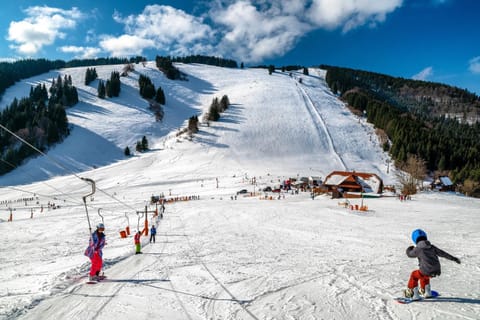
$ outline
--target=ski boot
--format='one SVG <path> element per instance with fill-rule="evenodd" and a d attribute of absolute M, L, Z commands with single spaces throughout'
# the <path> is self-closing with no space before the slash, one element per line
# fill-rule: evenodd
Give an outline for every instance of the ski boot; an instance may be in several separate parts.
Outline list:
<path fill-rule="evenodd" d="M 430 298 L 432 297 L 432 293 L 431 289 L 430 284 L 428 284 L 424 286 L 426 287 L 424 288 L 420 288 L 419 293 L 425 298 Z"/>
<path fill-rule="evenodd" d="M 411 288 L 407 288 L 404 292 L 405 297 L 414 300 L 420 300 L 421 298 L 418 287 L 416 287 L 412 289 Z"/>

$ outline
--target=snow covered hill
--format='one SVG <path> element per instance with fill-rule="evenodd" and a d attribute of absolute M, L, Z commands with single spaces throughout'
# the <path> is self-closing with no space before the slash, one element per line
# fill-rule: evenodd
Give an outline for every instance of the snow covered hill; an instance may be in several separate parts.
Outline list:
<path fill-rule="evenodd" d="M 85 68 L 66 69 L 28 79 L 7 90 L 0 103 L 1 109 L 14 98 L 27 95 L 30 85 L 49 80 L 60 74 L 70 74 L 79 92 L 80 103 L 67 111 L 73 128 L 70 136 L 62 143 L 1 178 L 0 239 L 2 243 L 0 266 L 0 319 L 131 319 L 426 319 L 475 319 L 480 312 L 479 280 L 480 201 L 450 194 L 424 193 L 404 203 L 392 198 L 355 200 L 350 203 L 368 205 L 368 212 L 348 210 L 337 200 L 322 196 L 312 201 L 308 193 L 275 195 L 268 201 L 259 189 L 277 185 L 288 177 L 325 176 L 333 170 L 350 170 L 375 172 L 388 184 L 395 184 L 394 170 L 387 171 L 388 156 L 382 152 L 372 127 L 349 111 L 326 87 L 324 71 L 312 68 L 309 77 L 297 72 L 268 74 L 264 69 L 227 69 L 201 65 L 177 65 L 189 81 L 169 81 L 150 63 L 122 78 L 120 97 L 102 100 L 96 97 L 97 80 L 84 86 Z M 463 260 L 461 266 L 443 259 L 443 275 L 431 283 L 443 295 L 434 302 L 399 305 L 392 298 L 400 294 L 417 262 L 405 256 L 404 249 L 411 244 L 409 233 L 419 227 L 424 228 L 435 244 Z M 102 221 L 107 225 L 104 269 L 110 280 L 94 286 L 84 285 L 90 263 L 83 253 L 89 238 L 87 212 L 92 225 Z M 212 99 L 226 94 L 232 104 L 217 122 L 201 125 L 200 132 L 191 138 L 177 134 L 190 117 L 207 111 Z M 139 74 L 148 75 L 166 94 L 165 118 L 157 123 L 153 114 L 138 93 Z M 132 231 L 143 228 L 145 207 L 149 224 L 158 224 L 157 242 L 151 244 L 143 237 L 143 255 L 134 255 L 132 236 L 121 238 L 118 233 L 129 226 Z M 168 204 L 163 220 L 153 217 L 150 196 L 162 195 L 178 200 Z M 132 150 L 145 134 L 152 150 L 127 158 L 122 153 L 127 145 Z M 112 71 L 121 71 L 123 66 L 96 66 L 99 77 L 106 80 Z M 81 198 L 90 192 L 90 185 L 80 178 L 94 179 L 97 191 L 83 203 Z M 248 189 L 248 194 L 235 196 L 239 189 Z"/>
<path fill-rule="evenodd" d="M 324 71 L 312 68 L 312 77 L 297 73 L 276 73 L 269 75 L 265 69 L 230 69 L 199 65 L 179 65 L 180 70 L 188 75 L 188 81 L 169 81 L 151 63 L 146 66 L 136 65 L 136 70 L 127 77 L 122 77 L 122 91 L 120 97 L 102 100 L 96 96 L 98 80 L 87 86 L 83 84 L 86 67 L 66 69 L 26 80 L 7 91 L 0 104 L 3 108 L 16 97 L 26 96 L 31 85 L 56 78 L 59 73 L 71 75 L 74 85 L 78 87 L 80 103 L 68 110 L 69 120 L 73 127 L 72 134 L 61 144 L 49 151 L 48 158 L 40 157 L 30 161 L 19 170 L 2 177 L 0 185 L 10 185 L 47 179 L 57 175 L 65 175 L 111 164 L 124 159 L 123 151 L 126 146 L 135 151 L 135 143 L 145 135 L 155 150 L 161 151 L 167 148 L 175 148 L 176 142 L 185 140 L 175 138 L 175 133 L 185 125 L 188 118 L 206 111 L 214 97 L 228 96 L 232 104 L 220 121 L 208 127 L 204 125 L 194 139 L 195 148 L 214 153 L 223 161 L 234 161 L 225 165 L 238 174 L 248 172 L 255 174 L 274 173 L 288 175 L 307 175 L 325 176 L 333 170 L 375 171 L 390 183 L 394 180 L 386 174 L 386 156 L 381 151 L 372 129 L 365 121 L 352 115 L 338 99 L 330 93 L 324 81 Z M 156 87 L 161 86 L 166 93 L 165 119 L 161 122 L 156 122 L 145 100 L 138 95 L 138 78 L 141 73 L 152 79 Z M 121 71 L 123 65 L 95 67 L 100 79 L 108 79 L 112 71 Z M 298 83 L 301 77 L 303 84 Z"/>

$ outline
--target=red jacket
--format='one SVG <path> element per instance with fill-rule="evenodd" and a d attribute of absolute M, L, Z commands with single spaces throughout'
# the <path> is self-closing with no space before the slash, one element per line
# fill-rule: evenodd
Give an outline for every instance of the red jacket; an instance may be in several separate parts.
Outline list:
<path fill-rule="evenodd" d="M 140 238 L 141 234 L 138 232 L 137 232 L 134 237 L 134 240 L 135 244 L 140 244 Z"/>

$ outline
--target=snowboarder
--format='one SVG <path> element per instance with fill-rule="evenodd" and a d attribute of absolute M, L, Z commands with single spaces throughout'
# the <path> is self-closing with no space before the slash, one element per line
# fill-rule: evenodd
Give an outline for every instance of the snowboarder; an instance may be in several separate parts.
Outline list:
<path fill-rule="evenodd" d="M 103 261 L 102 258 L 103 254 L 102 250 L 105 244 L 105 236 L 104 232 L 105 228 L 103 223 L 99 223 L 96 230 L 92 234 L 90 238 L 89 246 L 85 250 L 84 254 L 90 258 L 91 262 L 91 268 L 89 274 L 89 281 L 95 281 L 99 279 L 101 270 L 103 265 Z"/>
<path fill-rule="evenodd" d="M 430 278 L 440 276 L 441 272 L 441 266 L 438 257 L 442 257 L 460 264 L 461 263 L 459 259 L 436 247 L 428 241 L 426 232 L 421 229 L 417 229 L 412 232 L 412 240 L 416 246 L 411 246 L 407 248 L 406 253 L 409 258 L 418 258 L 419 264 L 419 269 L 412 272 L 409 279 L 407 288 L 404 293 L 405 297 L 414 300 L 419 300 L 421 295 L 426 298 L 432 297 L 432 293 L 430 285 Z M 420 288 L 417 287 L 419 282 Z"/>
<path fill-rule="evenodd" d="M 141 241 L 140 243 L 141 232 L 139 231 L 137 231 L 134 237 L 134 241 L 136 250 L 135 254 L 141 254 Z"/>
<path fill-rule="evenodd" d="M 150 230 L 150 243 L 152 243 L 152 240 L 154 244 L 155 242 L 156 229 L 155 225 L 152 225 L 151 229 Z"/>

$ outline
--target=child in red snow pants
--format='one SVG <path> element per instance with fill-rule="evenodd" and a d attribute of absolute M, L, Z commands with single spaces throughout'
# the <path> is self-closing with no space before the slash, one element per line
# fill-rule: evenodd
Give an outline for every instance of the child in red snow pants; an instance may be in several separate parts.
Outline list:
<path fill-rule="evenodd" d="M 91 267 L 89 275 L 91 276 L 95 276 L 99 274 L 102 268 L 103 263 L 102 258 L 99 254 L 96 250 L 91 258 Z"/>
<path fill-rule="evenodd" d="M 430 276 L 423 275 L 420 270 L 416 270 L 411 273 L 408 283 L 408 288 L 412 289 L 418 285 L 418 282 L 420 282 L 420 288 L 424 289 L 426 285 L 428 285 L 430 282 Z"/>

